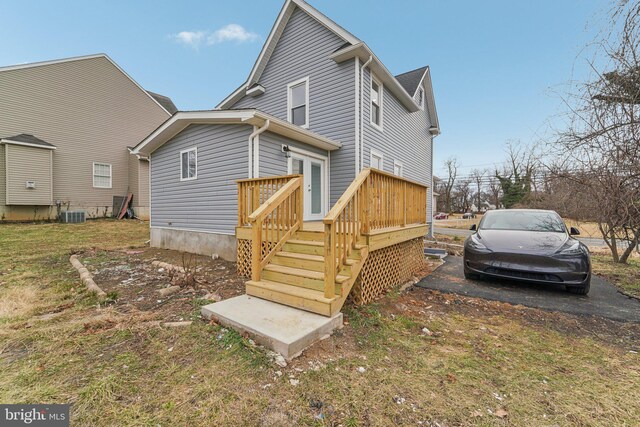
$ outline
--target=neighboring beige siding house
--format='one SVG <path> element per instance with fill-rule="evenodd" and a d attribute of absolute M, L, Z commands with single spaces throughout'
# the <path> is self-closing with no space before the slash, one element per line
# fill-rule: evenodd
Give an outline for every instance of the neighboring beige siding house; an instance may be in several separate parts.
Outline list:
<path fill-rule="evenodd" d="M 87 56 L 0 68 L 0 185 L 0 220 L 53 219 L 63 210 L 86 210 L 88 218 L 111 215 L 114 196 L 124 196 L 129 192 L 133 193 L 133 207 L 137 216 L 147 219 L 149 214 L 149 183 L 148 160 L 131 154 L 129 148 L 136 145 L 177 110 L 169 98 L 144 90 L 105 54 Z"/>

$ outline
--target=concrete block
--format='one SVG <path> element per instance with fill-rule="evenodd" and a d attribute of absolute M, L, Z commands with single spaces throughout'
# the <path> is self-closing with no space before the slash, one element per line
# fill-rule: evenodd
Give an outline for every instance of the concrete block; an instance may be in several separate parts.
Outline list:
<path fill-rule="evenodd" d="M 280 354 L 289 360 L 301 354 L 307 347 L 331 334 L 334 330 L 342 327 L 343 321 L 343 316 L 341 312 L 331 317 L 323 316 L 247 295 L 243 295 L 219 302 L 203 306 L 201 310 L 202 315 L 208 319 L 214 319 L 221 324 L 234 329 L 241 333 L 245 332 L 251 335 L 254 340 Z"/>
<path fill-rule="evenodd" d="M 155 227 L 151 227 L 150 232 L 150 243 L 152 247 L 164 248 L 210 256 L 213 254 L 217 254 L 222 258 L 229 261 L 236 261 L 236 239 L 234 235 L 228 235 L 213 233 Z"/>

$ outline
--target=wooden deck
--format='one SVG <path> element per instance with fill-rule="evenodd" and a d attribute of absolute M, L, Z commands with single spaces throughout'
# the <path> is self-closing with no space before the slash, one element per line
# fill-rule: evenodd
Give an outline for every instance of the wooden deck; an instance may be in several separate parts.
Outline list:
<path fill-rule="evenodd" d="M 399 265 L 403 259 L 414 259 L 417 266 L 422 256 L 421 241 L 428 231 L 426 220 L 427 188 L 423 185 L 375 170 L 365 169 L 358 176 L 322 221 L 301 221 L 303 209 L 302 177 L 298 175 L 239 181 L 239 210 L 236 234 L 238 241 L 238 271 L 252 278 L 246 284 L 247 294 L 332 317 L 340 310 L 357 281 L 359 291 L 366 290 L 367 298 L 361 297 L 361 301 L 367 300 L 372 293 L 365 289 L 368 284 L 359 277 L 364 268 L 369 281 L 377 281 L 374 287 L 382 289 L 417 267 L 405 267 L 401 273 Z M 392 256 L 384 252 L 385 248 L 395 248 Z M 419 239 L 420 245 L 402 245 Z"/>

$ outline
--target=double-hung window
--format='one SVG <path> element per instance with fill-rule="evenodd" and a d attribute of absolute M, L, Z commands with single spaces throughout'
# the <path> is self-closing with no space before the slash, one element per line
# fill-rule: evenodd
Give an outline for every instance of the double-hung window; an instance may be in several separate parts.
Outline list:
<path fill-rule="evenodd" d="M 181 181 L 197 179 L 197 149 L 198 148 L 194 147 L 189 149 L 181 151 L 180 154 L 181 176 Z"/>
<path fill-rule="evenodd" d="M 372 75 L 371 81 L 370 108 L 370 120 L 372 124 L 382 130 L 383 124 L 383 85 Z"/>
<path fill-rule="evenodd" d="M 93 188 L 112 188 L 112 165 L 110 164 L 93 162 Z"/>
<path fill-rule="evenodd" d="M 308 77 L 291 83 L 287 86 L 288 90 L 288 110 L 287 114 L 289 122 L 307 129 L 309 125 L 309 81 Z"/>

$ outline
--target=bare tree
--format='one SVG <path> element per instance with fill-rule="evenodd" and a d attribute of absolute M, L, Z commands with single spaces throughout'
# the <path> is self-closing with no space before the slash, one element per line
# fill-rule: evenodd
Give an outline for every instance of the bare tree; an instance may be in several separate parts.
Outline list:
<path fill-rule="evenodd" d="M 477 169 L 471 171 L 470 177 L 474 182 L 476 186 L 476 192 L 475 196 L 477 209 L 480 210 L 482 206 L 482 189 L 485 172 Z"/>
<path fill-rule="evenodd" d="M 555 146 L 557 156 L 550 169 L 554 172 L 556 178 L 571 183 L 574 196 L 581 198 L 598 225 L 602 235 L 610 249 L 615 262 L 625 263 L 640 239 L 640 59 L 640 1 L 621 0 L 615 4 L 610 25 L 612 29 L 597 45 L 599 57 L 589 62 L 595 74 L 593 80 L 577 87 L 572 95 L 564 100 L 570 111 L 567 128 L 560 132 Z M 605 59 L 607 72 L 599 72 L 597 64 L 601 64 Z M 626 241 L 622 249 L 618 247 L 620 240 Z"/>
<path fill-rule="evenodd" d="M 522 145 L 519 141 L 507 141 L 507 160 L 504 165 L 502 171 L 495 170 L 495 178 L 497 178 L 502 188 L 502 203 L 505 208 L 510 208 L 517 204 L 522 203 L 530 193 L 532 184 L 533 176 L 538 163 L 538 160 L 533 148 Z"/>
<path fill-rule="evenodd" d="M 457 171 L 459 166 L 456 157 L 451 157 L 445 161 L 444 164 L 447 170 L 447 177 L 442 189 L 442 191 L 444 198 L 446 211 L 447 213 L 452 212 L 452 196 L 454 186 L 457 176 Z"/>

